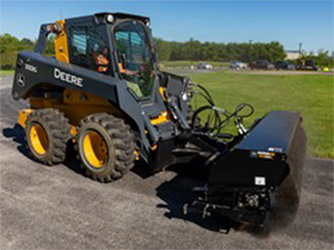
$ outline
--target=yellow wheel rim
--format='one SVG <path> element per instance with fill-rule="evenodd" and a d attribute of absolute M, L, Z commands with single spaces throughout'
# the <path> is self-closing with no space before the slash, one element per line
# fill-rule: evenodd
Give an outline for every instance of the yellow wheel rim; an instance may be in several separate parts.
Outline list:
<path fill-rule="evenodd" d="M 108 156 L 108 150 L 107 145 L 103 137 L 97 132 L 93 131 L 89 131 L 84 137 L 83 142 L 83 152 L 85 157 L 92 167 L 97 168 L 102 168 L 105 164 L 107 162 Z"/>
<path fill-rule="evenodd" d="M 30 140 L 32 147 L 36 153 L 40 155 L 44 155 L 47 151 L 48 150 L 49 142 L 47 134 L 43 126 L 38 123 L 34 123 L 36 124 L 33 124 L 30 130 Z"/>

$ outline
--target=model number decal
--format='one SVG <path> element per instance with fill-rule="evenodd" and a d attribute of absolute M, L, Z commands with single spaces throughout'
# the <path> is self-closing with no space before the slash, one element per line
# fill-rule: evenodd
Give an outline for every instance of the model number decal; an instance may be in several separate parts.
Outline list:
<path fill-rule="evenodd" d="M 34 73 L 37 73 L 37 67 L 33 65 L 27 64 L 26 62 L 25 67 L 25 69 Z"/>
<path fill-rule="evenodd" d="M 78 87 L 83 87 L 82 83 L 83 79 L 83 78 L 74 75 L 68 74 L 70 73 L 63 72 L 59 69 L 58 68 L 54 68 L 54 78 L 55 78 L 68 83 L 71 84 L 72 84 Z"/>

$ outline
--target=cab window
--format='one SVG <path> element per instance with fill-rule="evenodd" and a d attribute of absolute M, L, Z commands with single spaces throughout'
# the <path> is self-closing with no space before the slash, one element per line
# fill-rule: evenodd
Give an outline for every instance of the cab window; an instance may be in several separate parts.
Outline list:
<path fill-rule="evenodd" d="M 142 23 L 138 21 L 127 20 L 122 22 L 115 27 L 114 32 L 114 36 L 119 64 L 120 71 L 124 79 L 128 81 L 128 86 L 135 92 L 137 96 L 143 99 L 151 98 L 155 77 L 155 73 L 151 47 L 149 37 L 147 33 L 146 26 Z"/>
<path fill-rule="evenodd" d="M 74 64 L 83 67 L 98 71 L 102 73 L 106 73 L 110 72 L 110 56 L 109 50 L 106 44 L 102 39 L 101 35 L 90 26 L 74 26 L 69 29 L 70 62 Z"/>

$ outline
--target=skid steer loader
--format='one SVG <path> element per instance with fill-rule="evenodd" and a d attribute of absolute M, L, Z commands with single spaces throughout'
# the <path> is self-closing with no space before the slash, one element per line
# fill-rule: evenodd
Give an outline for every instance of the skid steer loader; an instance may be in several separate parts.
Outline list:
<path fill-rule="evenodd" d="M 302 167 L 305 153 L 305 136 L 301 123 L 301 117 L 297 112 L 272 111 L 256 121 L 247 129 L 243 124 L 243 118 L 248 117 L 253 113 L 253 106 L 244 103 L 238 106 L 233 112 L 229 112 L 215 105 L 210 93 L 202 86 L 192 82 L 187 78 L 159 70 L 159 65 L 149 26 L 150 21 L 147 17 L 121 13 L 99 13 L 97 14 L 63 20 L 41 25 L 38 40 L 34 52 L 19 52 L 12 91 L 13 99 L 28 99 L 31 108 L 20 111 L 18 122 L 25 130 L 26 142 L 32 157 L 36 160 L 47 165 L 64 162 L 66 149 L 69 141 L 73 141 L 83 172 L 94 180 L 106 183 L 119 179 L 133 167 L 136 159 L 140 159 L 150 167 L 153 173 L 180 162 L 188 162 L 196 158 L 201 158 L 205 166 L 210 172 L 206 185 L 202 187 L 194 187 L 195 200 L 192 205 L 198 207 L 205 216 L 218 214 L 235 221 L 256 226 L 264 225 L 268 213 L 276 202 L 297 207 L 300 193 Z M 48 37 L 54 35 L 55 57 L 48 57 L 43 55 Z M 206 100 L 207 104 L 195 109 L 191 109 L 191 100 L 194 95 L 199 95 Z M 226 133 L 224 129 L 229 122 L 234 122 L 238 132 L 237 134 Z M 204 121 L 205 112 L 211 112 Z"/>

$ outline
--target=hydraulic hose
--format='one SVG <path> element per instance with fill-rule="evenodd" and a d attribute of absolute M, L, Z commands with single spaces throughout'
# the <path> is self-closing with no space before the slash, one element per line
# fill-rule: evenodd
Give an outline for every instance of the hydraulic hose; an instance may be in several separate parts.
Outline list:
<path fill-rule="evenodd" d="M 196 94 L 202 97 L 206 100 L 208 104 L 202 106 L 194 111 L 193 115 L 191 119 L 191 124 L 196 124 L 196 121 L 199 117 L 201 113 L 208 110 L 212 110 L 214 115 L 213 119 L 210 114 L 205 122 L 205 126 L 198 128 L 193 128 L 196 130 L 200 130 L 206 133 L 210 133 L 210 136 L 214 138 L 219 136 L 222 130 L 228 126 L 232 118 L 234 118 L 236 126 L 240 126 L 243 119 L 251 116 L 254 112 L 254 107 L 247 103 L 242 103 L 236 107 L 236 109 L 231 113 L 223 109 L 216 107 L 214 101 L 212 97 L 205 87 L 199 84 L 195 83 L 190 83 L 191 86 L 199 88 L 201 92 L 199 92 L 192 90 L 191 94 Z M 244 113 L 246 114 L 241 114 L 241 111 L 245 109 L 245 108 L 249 108 L 249 112 Z M 221 115 L 223 115 L 224 119 L 221 118 Z"/>

